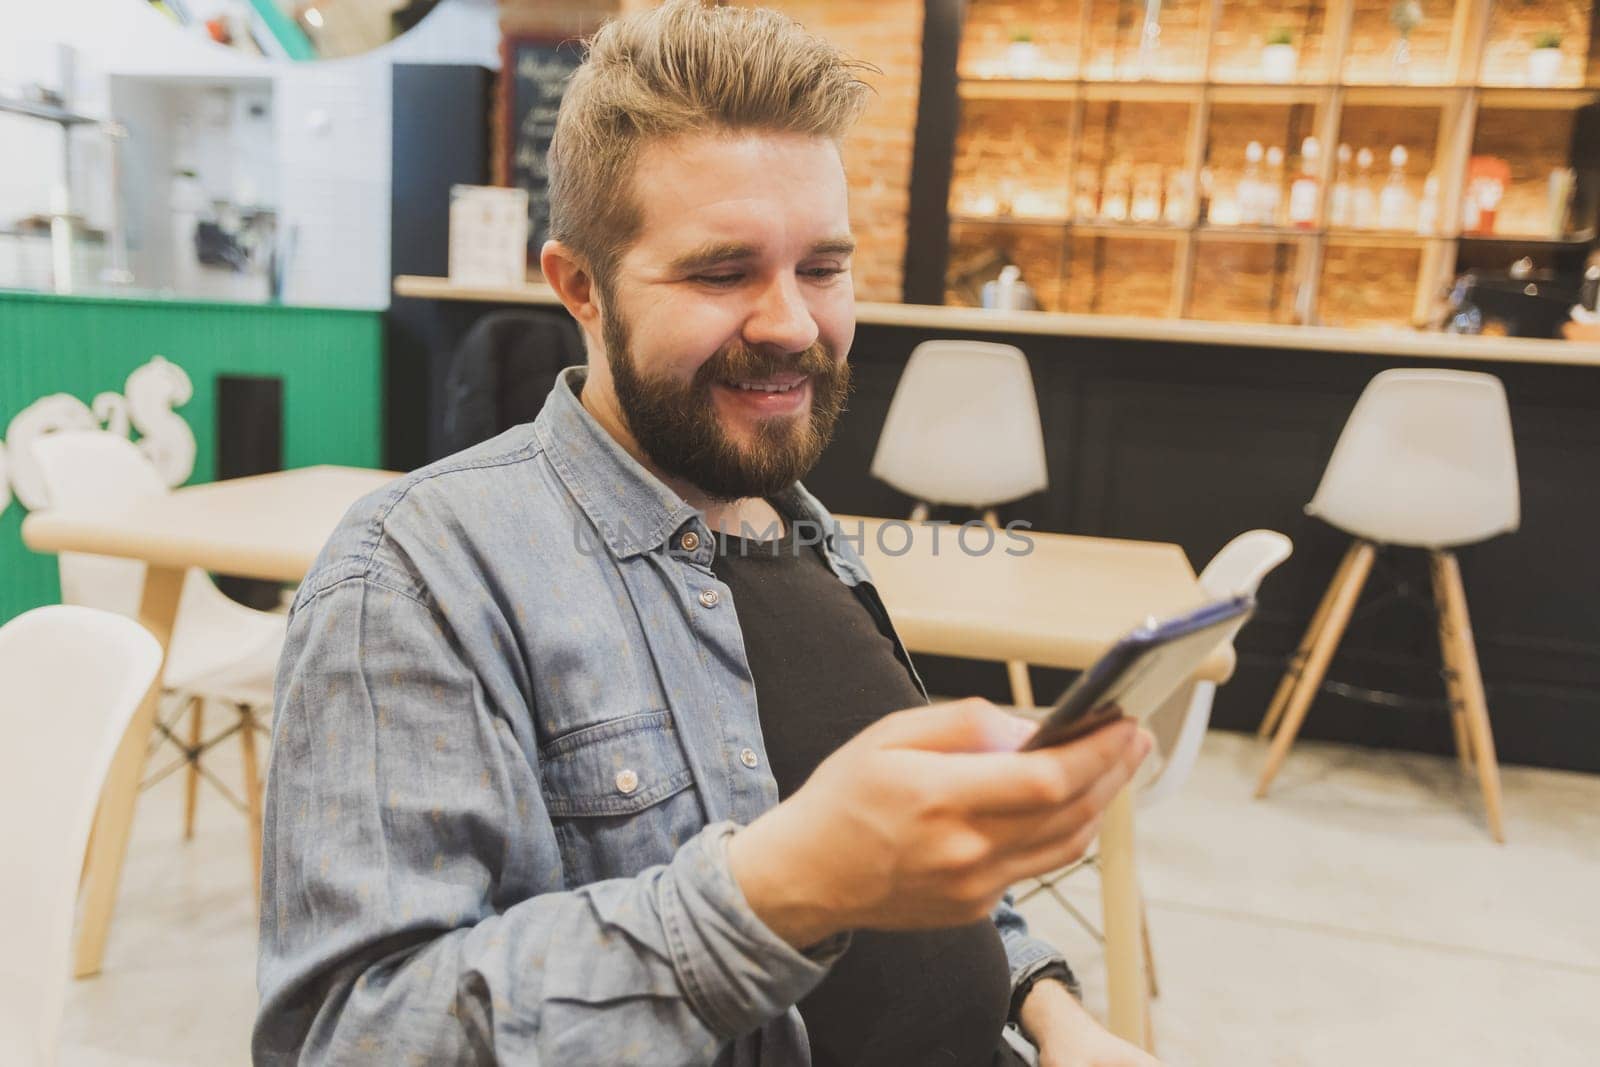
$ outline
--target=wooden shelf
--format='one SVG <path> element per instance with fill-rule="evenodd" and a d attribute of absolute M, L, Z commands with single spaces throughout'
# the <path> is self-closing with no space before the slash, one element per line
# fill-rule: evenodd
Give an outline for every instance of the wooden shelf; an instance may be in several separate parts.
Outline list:
<path fill-rule="evenodd" d="M 1322 104 L 1332 98 L 1333 85 L 1320 84 L 1226 82 L 1210 84 L 1206 95 L 1212 103 L 1264 105 Z"/>
<path fill-rule="evenodd" d="M 6 113 L 53 122 L 65 126 L 99 124 L 102 120 L 89 116 L 72 112 L 55 105 L 16 98 L 0 96 L 0 113 Z"/>
<path fill-rule="evenodd" d="M 1600 89 L 1586 88 L 1529 88 L 1483 87 L 1477 92 L 1479 108 L 1510 110 L 1572 110 L 1600 101 Z"/>
<path fill-rule="evenodd" d="M 1008 79 L 964 79 L 959 84 L 959 95 L 964 100 L 994 100 L 1073 101 L 1079 98 L 1079 83 L 1073 80 L 1033 79 L 1028 80 Z"/>
<path fill-rule="evenodd" d="M 1133 239 L 1143 238 L 1169 240 L 1182 239 L 1192 232 L 1193 226 L 1154 222 L 1119 222 L 1109 220 L 1105 221 L 1088 221 L 1073 223 L 1069 229 L 1076 235 Z"/>
<path fill-rule="evenodd" d="M 1227 270 L 1241 271 L 1269 297 L 1263 315 L 1313 324 L 1330 302 L 1332 279 L 1363 273 L 1368 285 L 1392 286 L 1409 307 L 1403 316 L 1394 300 L 1392 326 L 1420 323 L 1430 316 L 1437 291 L 1452 279 L 1462 248 L 1490 244 L 1567 250 L 1595 241 L 1593 230 L 1566 236 L 1458 235 L 1467 168 L 1484 135 L 1505 139 L 1517 120 L 1506 111 L 1538 110 L 1565 124 L 1578 109 L 1600 102 L 1600 84 L 1539 88 L 1507 83 L 1492 47 L 1493 0 L 1456 0 L 1429 16 L 1432 30 L 1416 48 L 1412 80 L 1394 82 L 1386 55 L 1352 48 L 1390 34 L 1386 11 L 1349 0 L 1326 0 L 1313 31 L 1302 29 L 1299 79 L 1283 83 L 1261 79 L 1239 42 L 1259 29 L 1222 0 L 1199 0 L 1198 25 L 1185 23 L 1185 48 L 1173 79 L 1117 77 L 1101 64 L 1104 41 L 1092 33 L 1092 5 L 1082 4 L 1076 39 L 1063 36 L 1050 54 L 1056 79 L 959 78 L 961 100 L 1056 101 L 1064 107 L 983 112 L 1009 135 L 1038 138 L 1029 178 L 1077 200 L 1078 180 L 1091 182 L 1100 196 L 1112 166 L 1160 167 L 1164 194 L 1195 196 L 1207 165 L 1217 182 L 1214 198 L 1230 196 L 1246 140 L 1281 145 L 1289 155 L 1282 190 L 1287 198 L 1303 136 L 1314 135 L 1320 143 L 1318 219 L 1330 218 L 1338 144 L 1369 145 L 1377 155 L 1373 190 L 1382 183 L 1389 145 L 1402 142 L 1412 151 L 1406 184 L 1415 199 L 1426 173 L 1439 177 L 1438 234 L 1327 227 L 1188 225 L 1032 218 L 986 219 L 955 215 L 951 223 L 1016 227 L 988 235 L 989 252 L 1015 261 L 1048 306 L 1147 312 L 1157 289 L 1168 291 L 1167 318 L 1233 313 L 1234 301 L 1212 299 L 1217 285 L 1232 286 Z M 1116 263 L 1122 282 L 1108 287 L 1114 257 L 1096 257 L 1094 285 L 1086 285 L 1070 244 L 1074 237 L 1146 239 Z M 987 193 L 983 183 L 1018 164 L 976 136 L 958 171 L 965 193 Z M 1505 225 L 1537 226 L 1527 173 L 1507 189 L 1519 212 L 1501 219 Z M 1524 170 L 1572 163 L 1553 143 L 1527 150 Z M 1178 114 L 1117 110 L 1117 104 L 1181 105 Z M 1026 20 L 1030 0 L 1011 0 L 1007 16 Z M 1586 52 L 1600 44 L 1600 20 L 1596 20 Z M 968 232 L 961 239 L 969 246 L 985 235 Z"/>
<path fill-rule="evenodd" d="M 985 215 L 951 214 L 951 224 L 975 225 L 1044 226 L 1068 230 L 1075 234 L 1136 238 L 1143 237 L 1170 239 L 1184 237 L 1196 228 L 1192 225 L 1180 225 L 1163 222 L 1144 222 L 1089 219 L 1077 220 L 1065 217 L 991 216 Z"/>
<path fill-rule="evenodd" d="M 1327 232 L 1328 242 L 1343 245 L 1375 247 L 1399 247 L 1424 246 L 1432 242 L 1442 242 L 1451 239 L 1445 236 L 1404 231 L 1369 230 L 1345 228 L 1330 228 Z"/>
<path fill-rule="evenodd" d="M 1596 238 L 1596 231 L 1592 229 L 1575 234 L 1558 236 L 1543 235 L 1489 234 L 1463 233 L 1458 236 L 1461 241 L 1488 244 L 1504 244 L 1566 246 L 1583 246 L 1594 242 Z"/>
<path fill-rule="evenodd" d="M 1034 226 L 1063 227 L 1070 225 L 1072 220 L 1066 217 L 1052 216 L 992 215 L 953 213 L 949 216 L 951 224 L 975 225 Z"/>
<path fill-rule="evenodd" d="M 1206 224 L 1197 228 L 1196 233 L 1200 240 L 1222 242 L 1234 241 L 1251 242 L 1284 243 L 1320 237 L 1326 231 L 1316 228 L 1244 226 Z"/>
<path fill-rule="evenodd" d="M 1087 80 L 1081 83 L 1081 93 L 1084 100 L 1189 104 L 1197 103 L 1205 93 L 1206 85 L 1200 82 L 1166 82 L 1150 80 L 1138 81 L 1106 80 Z"/>
<path fill-rule="evenodd" d="M 1404 107 L 1443 107 L 1454 103 L 1463 98 L 1470 88 L 1461 86 L 1385 85 L 1346 85 L 1343 90 L 1344 105 Z"/>
<path fill-rule="evenodd" d="M 1319 103 L 1330 99 L 1334 90 L 1341 90 L 1346 105 L 1410 107 L 1446 106 L 1475 89 L 1480 107 L 1500 109 L 1569 110 L 1600 102 L 1600 88 L 1560 87 L 1475 86 L 1468 84 L 1390 84 L 1370 82 L 1332 83 L 1328 82 L 1174 81 L 1119 79 L 1039 79 L 965 78 L 959 82 L 959 96 L 965 100 L 994 100 L 1071 102 L 1079 99 L 1189 103 L 1204 97 L 1219 103 L 1274 104 Z"/>

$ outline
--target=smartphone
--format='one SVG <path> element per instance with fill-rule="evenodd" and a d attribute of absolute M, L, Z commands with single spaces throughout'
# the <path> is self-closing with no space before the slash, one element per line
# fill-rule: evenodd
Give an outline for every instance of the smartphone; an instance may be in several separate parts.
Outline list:
<path fill-rule="evenodd" d="M 1219 645 L 1230 639 L 1255 609 L 1255 599 L 1249 595 L 1212 602 L 1188 613 L 1162 621 L 1151 619 L 1125 636 L 1066 689 L 1034 734 L 1023 746 L 1024 751 L 1063 744 L 1126 716 L 1142 720 L 1151 714 L 1198 669 Z"/>

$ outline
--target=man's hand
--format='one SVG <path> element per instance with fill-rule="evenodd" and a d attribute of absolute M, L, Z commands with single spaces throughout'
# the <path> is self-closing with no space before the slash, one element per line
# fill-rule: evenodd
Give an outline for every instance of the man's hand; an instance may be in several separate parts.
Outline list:
<path fill-rule="evenodd" d="M 849 928 L 908 929 L 962 925 L 988 916 L 1009 886 L 1024 878 L 1057 869 L 1081 857 L 1095 837 L 1104 808 L 1129 779 L 1150 748 L 1151 739 L 1131 722 L 1116 723 L 1069 744 L 1027 753 L 1016 752 L 1036 727 L 980 699 L 899 711 L 870 726 L 822 762 L 802 789 L 728 840 L 730 867 L 753 910 L 777 935 L 801 949 Z"/>
<path fill-rule="evenodd" d="M 1040 1051 L 1040 1067 L 1160 1067 L 1158 1061 L 1133 1045 L 1109 1033 L 1093 1018 L 1061 983 L 1045 979 L 1035 985 L 1021 1006 L 1019 1021 L 1024 1032 Z"/>

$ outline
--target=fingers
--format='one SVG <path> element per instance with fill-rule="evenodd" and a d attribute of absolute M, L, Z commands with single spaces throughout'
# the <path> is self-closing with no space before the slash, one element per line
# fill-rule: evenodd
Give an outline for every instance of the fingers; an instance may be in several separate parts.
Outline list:
<path fill-rule="evenodd" d="M 949 801 L 980 815 L 1035 814 L 1071 803 L 1084 791 L 1119 764 L 1129 761 L 1134 768 L 1144 755 L 1134 747 L 1141 733 L 1130 719 L 1112 725 L 1064 745 L 1023 753 L 951 756 L 940 762 L 941 785 Z"/>
<path fill-rule="evenodd" d="M 1097 821 L 1114 798 L 1131 780 L 1142 757 L 1145 742 L 1141 737 L 1129 750 L 1126 756 L 1092 783 L 1071 802 L 1058 808 L 1046 809 L 1038 819 L 998 816 L 985 816 L 982 825 L 999 848 L 1023 853 L 1071 838 L 1085 825 Z"/>
<path fill-rule="evenodd" d="M 980 698 L 962 700 L 903 710 L 885 717 L 861 733 L 862 738 L 871 737 L 879 747 L 957 753 L 1013 752 L 1035 732 L 1035 725 Z"/>

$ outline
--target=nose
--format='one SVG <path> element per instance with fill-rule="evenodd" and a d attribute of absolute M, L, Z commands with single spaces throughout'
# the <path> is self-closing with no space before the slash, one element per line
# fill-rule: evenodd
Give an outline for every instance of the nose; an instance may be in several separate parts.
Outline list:
<path fill-rule="evenodd" d="M 796 279 L 791 275 L 783 274 L 772 280 L 763 290 L 756 306 L 747 320 L 743 333 L 745 342 L 749 345 L 776 348 L 789 353 L 801 352 L 811 346 L 819 336 L 818 327 L 801 293 Z"/>

